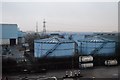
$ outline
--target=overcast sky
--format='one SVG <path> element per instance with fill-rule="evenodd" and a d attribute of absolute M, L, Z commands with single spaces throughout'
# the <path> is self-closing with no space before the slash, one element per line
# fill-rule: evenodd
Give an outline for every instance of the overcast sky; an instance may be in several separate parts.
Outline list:
<path fill-rule="evenodd" d="M 23 31 L 35 31 L 36 25 L 36 21 L 38 21 L 39 31 L 42 31 L 43 25 L 43 19 L 45 19 L 47 23 L 46 24 L 46 29 L 49 31 L 62 31 L 85 32 L 83 31 L 88 32 L 86 31 L 93 32 L 106 32 L 117 31 L 118 29 L 118 7 L 117 2 L 3 2 L 2 7 L 2 21 L 0 21 L 2 23 L 9 23 L 18 24 L 20 29 Z"/>

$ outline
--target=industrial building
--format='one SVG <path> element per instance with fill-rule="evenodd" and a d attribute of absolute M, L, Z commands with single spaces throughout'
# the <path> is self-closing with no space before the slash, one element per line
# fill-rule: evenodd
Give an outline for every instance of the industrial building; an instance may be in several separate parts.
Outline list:
<path fill-rule="evenodd" d="M 18 25 L 16 24 L 0 24 L 0 26 L 2 33 L 1 31 L 2 34 L 0 38 L 0 45 L 12 45 L 10 46 L 15 45 L 18 43 L 18 30 L 19 32 Z"/>
<path fill-rule="evenodd" d="M 34 42 L 34 52 L 35 50 L 34 55 L 36 57 L 41 57 L 54 56 L 58 57 L 65 56 L 70 56 L 74 55 L 75 49 L 75 42 L 71 40 L 66 39 L 57 37 L 56 36 L 54 37 L 44 39 L 36 40 Z"/>
<path fill-rule="evenodd" d="M 25 42 L 25 37 L 24 37 L 26 33 L 27 32 L 19 31 L 18 32 L 18 44 L 24 44 Z"/>

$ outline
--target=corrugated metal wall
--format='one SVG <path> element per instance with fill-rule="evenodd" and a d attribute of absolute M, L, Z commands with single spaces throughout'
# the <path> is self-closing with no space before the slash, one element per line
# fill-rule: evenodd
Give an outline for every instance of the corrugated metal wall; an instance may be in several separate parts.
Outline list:
<path fill-rule="evenodd" d="M 2 39 L 5 39 L 16 38 L 14 39 L 18 38 L 18 29 L 17 24 L 1 24 L 0 25 L 2 25 Z"/>
<path fill-rule="evenodd" d="M 1 32 L 0 37 L 0 45 L 3 45 L 10 44 L 10 39 L 14 39 L 15 40 L 15 44 L 17 44 L 18 32 L 18 28 L 17 24 L 0 24 L 0 34 Z"/>

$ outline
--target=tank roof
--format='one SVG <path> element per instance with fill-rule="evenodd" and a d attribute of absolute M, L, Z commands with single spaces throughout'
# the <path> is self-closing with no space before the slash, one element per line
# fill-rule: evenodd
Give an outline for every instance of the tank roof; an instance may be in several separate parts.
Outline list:
<path fill-rule="evenodd" d="M 84 40 L 77 40 L 80 42 L 114 42 L 116 41 L 112 40 L 98 36 L 94 36 L 94 37 L 85 38 Z"/>
<path fill-rule="evenodd" d="M 74 43 L 74 41 L 73 40 L 63 39 L 65 38 L 60 38 L 55 36 L 55 37 L 48 38 L 44 39 L 35 40 L 34 42 L 38 43 L 36 42 L 41 43 L 60 43 L 58 42 L 63 43 Z"/>

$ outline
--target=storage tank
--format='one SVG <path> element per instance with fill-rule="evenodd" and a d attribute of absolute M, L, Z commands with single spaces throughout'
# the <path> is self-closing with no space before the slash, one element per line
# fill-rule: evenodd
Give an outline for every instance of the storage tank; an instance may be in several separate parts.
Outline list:
<path fill-rule="evenodd" d="M 56 37 L 53 37 L 49 38 L 37 40 L 34 41 L 34 56 L 37 57 L 46 57 L 50 56 L 48 57 L 53 56 L 57 57 L 66 56 L 73 56 L 75 51 L 75 46 L 74 48 L 75 44 L 74 41 L 62 38 Z"/>
<path fill-rule="evenodd" d="M 117 65 L 118 63 L 116 59 L 114 60 L 107 60 L 105 61 L 105 65 Z"/>
<path fill-rule="evenodd" d="M 79 62 L 86 62 L 93 61 L 93 57 L 91 56 L 80 56 L 79 58 Z"/>
<path fill-rule="evenodd" d="M 78 45 L 78 49 L 81 54 L 86 55 L 95 55 L 108 56 L 115 55 L 115 52 L 116 42 L 114 41 L 99 37 L 100 36 L 96 36 L 92 37 L 86 38 L 83 40 L 79 40 L 78 43 L 79 41 Z"/>
<path fill-rule="evenodd" d="M 93 67 L 93 63 L 84 63 L 79 66 L 82 68 L 88 68 Z"/>

